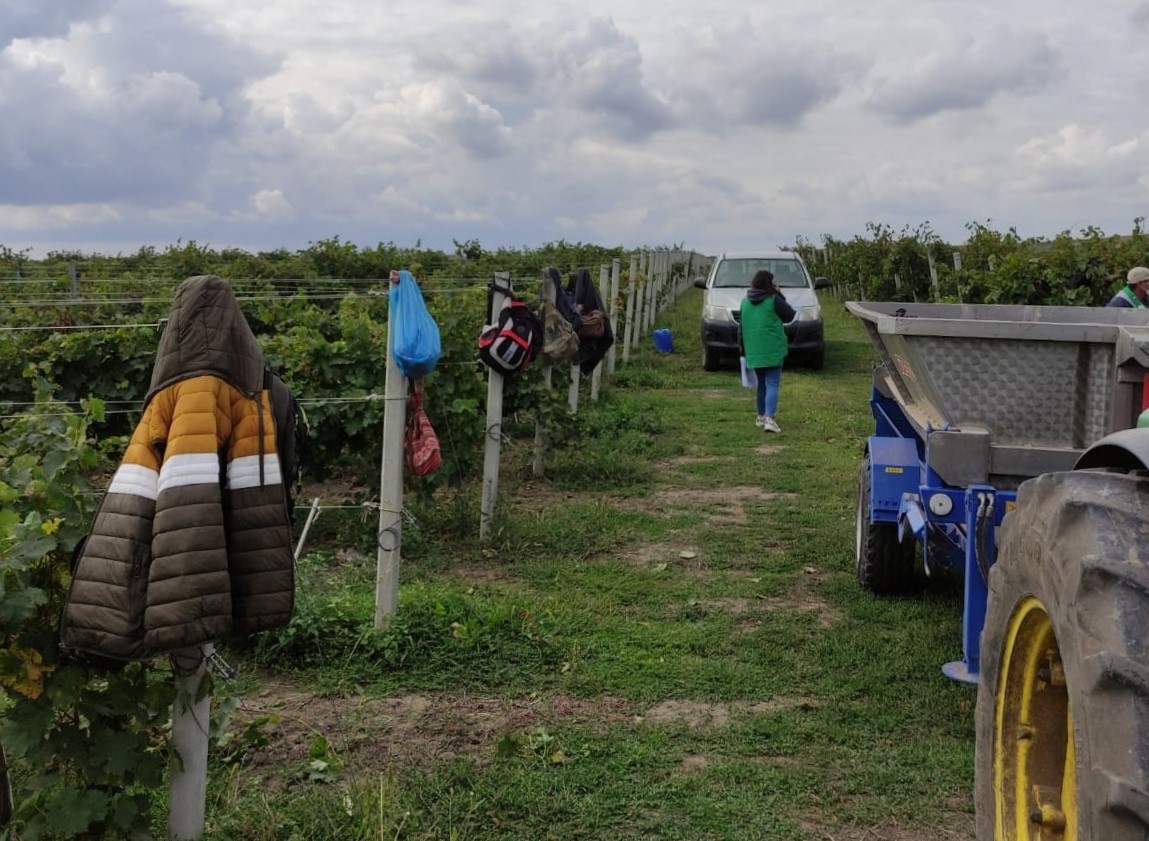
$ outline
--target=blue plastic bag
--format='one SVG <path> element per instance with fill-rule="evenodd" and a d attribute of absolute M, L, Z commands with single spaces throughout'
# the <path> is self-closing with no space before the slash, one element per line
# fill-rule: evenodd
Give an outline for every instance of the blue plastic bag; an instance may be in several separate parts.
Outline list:
<path fill-rule="evenodd" d="M 389 294 L 389 318 L 390 352 L 402 374 L 410 379 L 426 376 L 432 372 L 441 354 L 441 342 L 438 326 L 427 309 L 420 289 L 413 275 L 408 270 L 400 270 L 398 283 L 392 284 Z"/>

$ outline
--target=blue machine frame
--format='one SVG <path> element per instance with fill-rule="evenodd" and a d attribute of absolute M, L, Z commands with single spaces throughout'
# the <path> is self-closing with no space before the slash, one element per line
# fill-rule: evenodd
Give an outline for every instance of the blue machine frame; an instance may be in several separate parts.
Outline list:
<path fill-rule="evenodd" d="M 964 577 L 963 644 L 962 659 L 943 665 L 943 671 L 949 678 L 968 683 L 978 683 L 981 632 L 984 625 L 988 592 L 984 574 L 996 555 L 996 531 L 1006 513 L 1015 506 L 1016 492 L 985 485 L 954 487 L 946 484 L 927 462 L 927 441 L 918 434 L 897 402 L 873 390 L 870 404 L 876 423 L 876 434 L 868 439 L 870 507 L 868 514 L 871 522 L 898 523 L 899 541 L 915 540 L 920 547 L 927 575 L 933 566 L 957 569 Z"/>

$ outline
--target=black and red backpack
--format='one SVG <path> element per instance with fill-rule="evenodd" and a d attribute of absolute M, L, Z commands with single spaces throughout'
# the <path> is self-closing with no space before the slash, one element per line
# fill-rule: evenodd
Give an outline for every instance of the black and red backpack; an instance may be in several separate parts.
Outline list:
<path fill-rule="evenodd" d="M 478 338 L 479 358 L 494 370 L 504 374 L 525 370 L 533 359 L 537 357 L 543 347 L 544 329 L 538 315 L 519 299 L 515 298 L 510 290 L 492 285 L 490 292 L 492 300 L 495 292 L 502 292 L 506 297 L 501 309 L 493 319 L 494 323 L 484 327 Z"/>

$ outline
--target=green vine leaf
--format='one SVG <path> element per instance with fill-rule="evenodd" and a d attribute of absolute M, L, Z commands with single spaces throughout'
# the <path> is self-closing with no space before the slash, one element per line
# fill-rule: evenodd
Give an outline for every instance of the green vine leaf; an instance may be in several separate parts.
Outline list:
<path fill-rule="evenodd" d="M 79 790 L 72 788 L 65 788 L 47 797 L 44 806 L 46 815 L 45 826 L 49 832 L 65 835 L 76 835 L 86 831 L 90 825 L 106 816 L 108 805 L 108 797 L 104 792 L 96 790 Z"/>

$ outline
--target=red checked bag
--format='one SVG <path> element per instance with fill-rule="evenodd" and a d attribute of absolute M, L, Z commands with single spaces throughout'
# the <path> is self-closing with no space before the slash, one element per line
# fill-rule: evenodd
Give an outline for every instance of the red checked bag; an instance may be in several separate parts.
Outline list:
<path fill-rule="evenodd" d="M 404 443 L 404 463 L 407 472 L 412 475 L 423 476 L 434 472 L 441 465 L 441 453 L 438 438 L 423 407 L 424 393 L 423 378 L 413 380 L 411 392 L 408 399 L 406 428 Z"/>

